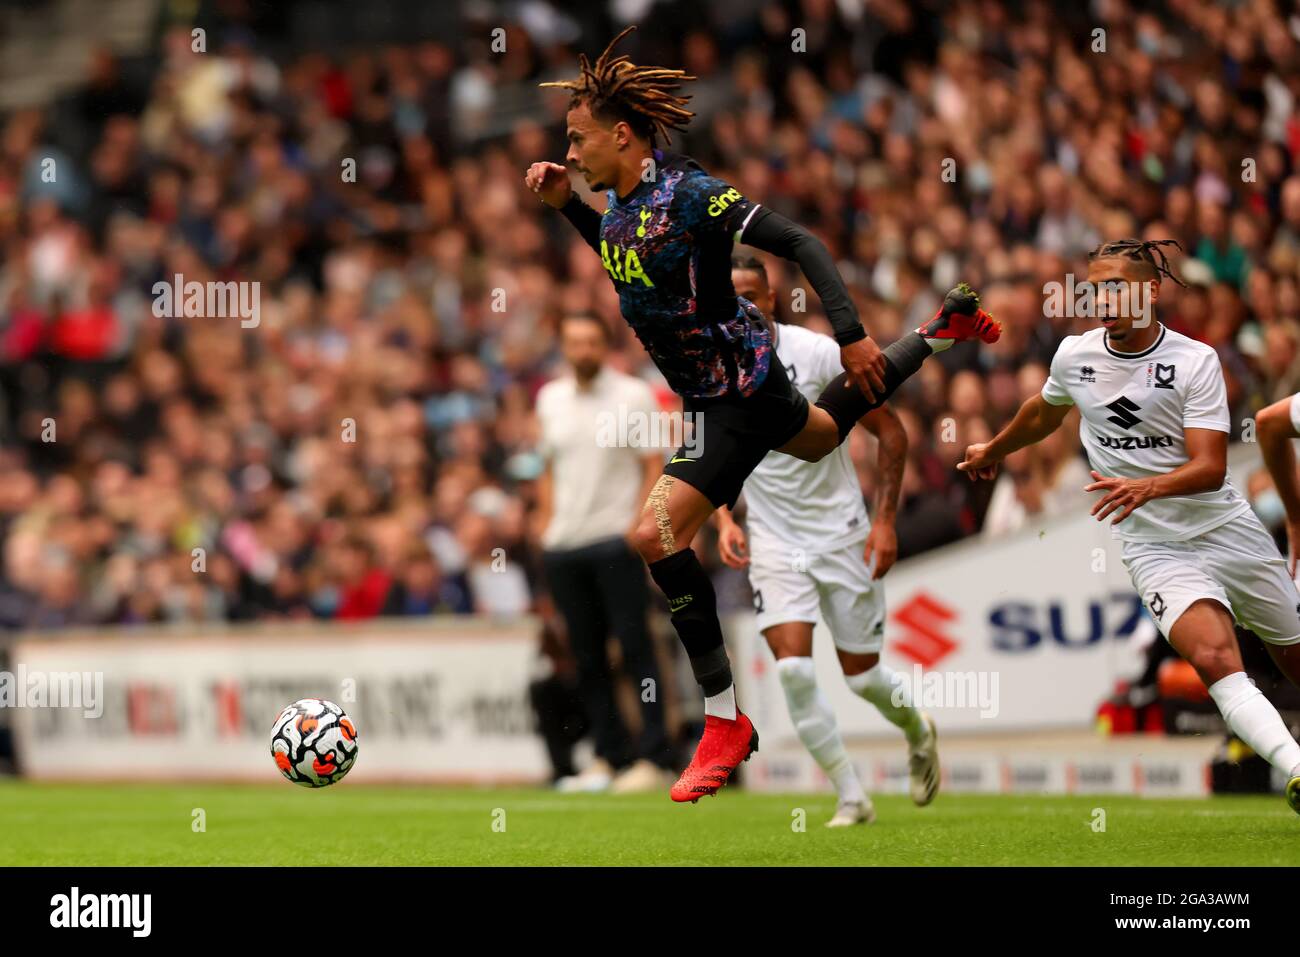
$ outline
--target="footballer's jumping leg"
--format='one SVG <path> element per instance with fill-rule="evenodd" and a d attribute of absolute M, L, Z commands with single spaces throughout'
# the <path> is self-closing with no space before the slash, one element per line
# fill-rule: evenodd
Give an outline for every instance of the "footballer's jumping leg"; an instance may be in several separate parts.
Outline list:
<path fill-rule="evenodd" d="M 979 295 L 963 282 L 947 294 L 943 303 L 930 321 L 886 347 L 882 352 L 885 364 L 884 389 L 870 398 L 859 389 L 848 372 L 843 373 L 830 383 L 811 407 L 805 428 L 777 450 L 807 461 L 817 461 L 843 442 L 857 422 L 870 411 L 883 405 L 903 381 L 918 371 L 927 358 L 950 347 L 957 342 L 978 339 L 988 344 L 996 343 L 1001 333 L 1001 324 L 981 308 Z"/>
<path fill-rule="evenodd" d="M 664 474 L 652 489 L 634 534 L 634 544 L 648 566 L 654 581 L 667 597 L 671 619 L 688 656 L 695 677 L 705 696 L 705 731 L 692 760 L 670 792 L 674 802 L 696 801 L 702 796 L 715 794 L 729 779 L 736 766 L 758 748 L 758 735 L 749 719 L 737 707 L 732 675 L 716 609 L 716 597 L 710 578 L 689 545 L 715 507 L 703 493 L 671 475 Z"/>

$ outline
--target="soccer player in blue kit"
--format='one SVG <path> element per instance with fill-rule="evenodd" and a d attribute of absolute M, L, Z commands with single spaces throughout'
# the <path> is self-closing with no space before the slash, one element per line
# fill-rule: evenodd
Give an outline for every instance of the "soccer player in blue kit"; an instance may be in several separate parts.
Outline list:
<path fill-rule="evenodd" d="M 881 403 L 932 354 L 966 339 L 996 342 L 1001 326 L 979 307 L 979 297 L 963 284 L 949 293 L 932 321 L 881 350 L 864 330 L 848 291 L 825 245 L 804 229 L 706 173 L 695 160 L 659 148 L 692 116 L 675 90 L 689 77 L 679 70 L 636 65 L 611 53 L 629 27 L 592 63 L 580 56 L 581 75 L 574 80 L 542 85 L 569 89 L 566 159 L 593 189 L 606 191 L 607 211 L 598 213 L 574 194 L 566 167 L 552 162 L 535 162 L 524 175 L 527 187 L 568 219 L 600 257 L 618 293 L 621 312 L 683 404 L 701 435 L 674 455 L 648 497 L 633 542 L 668 601 L 672 620 L 705 697 L 706 728 L 692 760 L 670 792 L 674 802 L 693 802 L 725 786 L 736 766 L 758 747 L 758 735 L 748 717 L 738 709 L 711 581 L 690 546 L 695 535 L 717 507 L 734 505 L 747 476 L 772 449 L 815 462 L 839 446 L 859 419 Z M 834 332 L 844 370 L 812 405 L 793 387 L 773 352 L 771 335 L 755 305 L 735 294 L 731 276 L 732 243 L 741 242 L 796 262 L 819 295 Z"/>

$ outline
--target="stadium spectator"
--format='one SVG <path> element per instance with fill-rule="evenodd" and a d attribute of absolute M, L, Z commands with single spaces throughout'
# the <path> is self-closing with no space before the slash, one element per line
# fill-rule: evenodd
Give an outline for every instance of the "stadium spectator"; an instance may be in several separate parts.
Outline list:
<path fill-rule="evenodd" d="M 458 45 L 393 32 L 388 44 L 329 51 L 208 22 L 208 51 L 193 52 L 189 21 L 165 26 L 161 57 L 144 69 L 96 50 L 82 83 L 60 100 L 0 116 L 0 529 L 4 536 L 0 621 L 5 626 L 319 616 L 426 608 L 512 612 L 540 607 L 536 392 L 559 368 L 555 323 L 560 316 L 590 311 L 611 329 L 609 363 L 661 391 L 663 382 L 623 323 L 600 263 L 521 186 L 529 162 L 561 156 L 564 97 L 536 89 L 617 33 L 607 3 L 507 22 L 509 55 L 493 53 L 483 21 L 465 22 Z M 1279 6 L 1175 0 L 1135 17 L 1127 4 L 1075 10 L 1043 2 L 694 4 L 678 0 L 654 5 L 658 29 L 630 37 L 628 54 L 696 70 L 701 118 L 674 144 L 748 194 L 814 228 L 834 253 L 874 336 L 890 341 L 959 278 L 975 284 L 1008 331 L 993 350 L 952 349 L 894 397 L 912 439 L 897 532 L 903 557 L 980 531 L 989 498 L 948 467 L 960 449 L 1014 406 L 1023 369 L 1041 369 L 1062 337 L 1087 328 L 1087 320 L 1045 315 L 1045 284 L 1081 275 L 1087 248 L 1101 236 L 1176 237 L 1188 253 L 1174 262 L 1190 287 L 1165 286 L 1162 313 L 1176 329 L 1214 346 L 1224 363 L 1234 423 L 1300 386 L 1300 53 L 1294 26 Z M 187 279 L 260 283 L 261 322 L 154 314 L 155 282 Z M 825 330 L 818 304 L 786 262 L 771 264 L 782 319 Z M 793 27 L 804 30 L 806 52 L 789 53 Z M 1106 29 L 1106 53 L 1091 52 L 1095 28 Z"/>
<path fill-rule="evenodd" d="M 577 664 L 578 689 L 594 739 L 595 759 L 589 768 L 558 783 L 563 790 L 652 791 L 671 783 L 671 758 L 664 719 L 659 670 L 648 626 L 649 592 L 644 566 L 628 540 L 663 465 L 662 444 L 650 441 L 661 417 L 648 385 L 606 365 L 609 331 L 602 320 L 587 314 L 566 315 L 560 325 L 561 348 L 571 372 L 545 385 L 537 396 L 544 462 L 540 498 L 545 574 L 553 601 L 565 620 L 570 649 Z M 619 638 L 622 669 L 638 698 L 641 731 L 633 743 L 618 708 L 618 690 L 609 664 L 608 639 L 611 631 Z"/>

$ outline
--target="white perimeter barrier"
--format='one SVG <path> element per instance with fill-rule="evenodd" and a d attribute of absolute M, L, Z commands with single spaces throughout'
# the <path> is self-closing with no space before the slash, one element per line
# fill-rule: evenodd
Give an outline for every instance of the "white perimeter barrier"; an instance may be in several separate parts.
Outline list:
<path fill-rule="evenodd" d="M 502 622 L 468 619 L 423 619 L 346 624 L 298 623 L 246 628 L 134 629 L 23 638 L 12 649 L 9 669 L 14 681 L 21 665 L 27 692 L 44 676 L 72 672 L 102 675 L 102 715 L 87 717 L 86 708 L 17 706 L 10 714 L 21 768 L 33 778 L 275 781 L 278 775 L 269 752 L 269 730 L 282 707 L 302 697 L 325 697 L 343 706 L 358 727 L 360 755 L 348 781 L 447 781 L 489 783 L 543 780 L 549 767 L 540 738 L 535 733 L 526 691 L 537 650 L 537 622 L 530 619 Z"/>

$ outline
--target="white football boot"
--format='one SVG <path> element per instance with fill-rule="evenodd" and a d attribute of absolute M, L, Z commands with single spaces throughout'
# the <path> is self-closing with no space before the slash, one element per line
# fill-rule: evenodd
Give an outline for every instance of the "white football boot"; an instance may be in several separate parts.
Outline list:
<path fill-rule="evenodd" d="M 608 791 L 614 776 L 613 768 L 605 760 L 597 758 L 591 765 L 580 773 L 559 779 L 556 783 L 556 789 L 562 793 L 588 793 Z"/>
<path fill-rule="evenodd" d="M 870 824 L 875 821 L 876 815 L 871 798 L 867 797 L 861 802 L 841 802 L 837 805 L 835 813 L 831 820 L 824 825 L 829 828 L 846 827 L 859 824 Z"/>
<path fill-rule="evenodd" d="M 932 802 L 939 790 L 940 778 L 940 768 L 937 747 L 937 731 L 933 719 L 928 715 L 923 715 L 929 733 L 919 745 L 909 749 L 910 791 L 913 802 L 918 806 L 925 806 Z"/>

